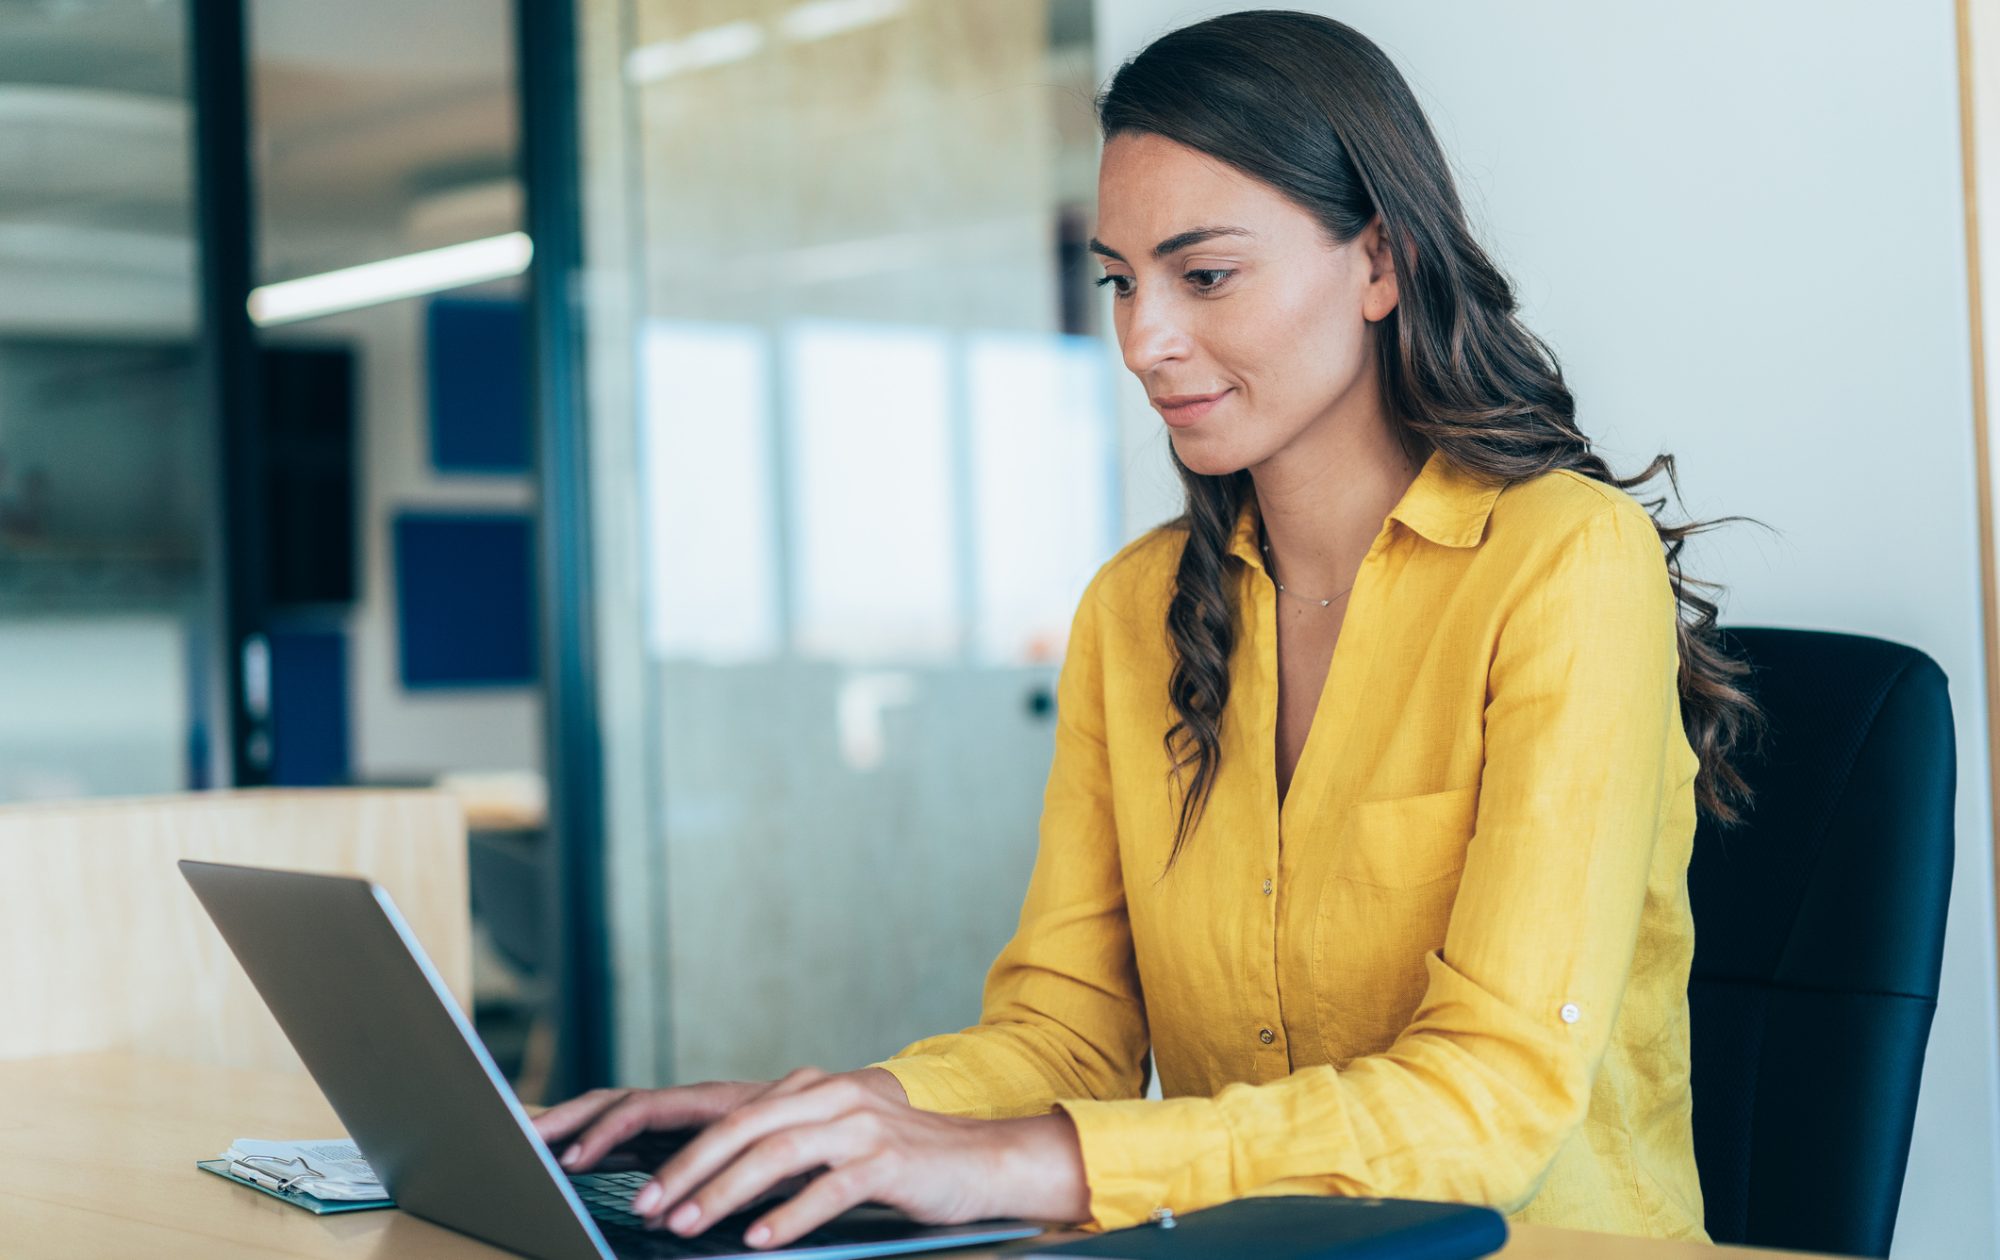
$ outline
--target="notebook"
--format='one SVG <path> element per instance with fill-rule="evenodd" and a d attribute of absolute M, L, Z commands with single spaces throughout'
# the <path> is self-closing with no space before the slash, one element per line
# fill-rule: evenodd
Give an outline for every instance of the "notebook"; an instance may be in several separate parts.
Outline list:
<path fill-rule="evenodd" d="M 386 1198 L 371 1200 L 322 1200 L 298 1190 L 277 1187 L 256 1181 L 231 1170 L 231 1161 L 223 1159 L 195 1160 L 196 1167 L 201 1170 L 251 1188 L 315 1214 L 328 1214 L 395 1207 L 393 1200 Z"/>

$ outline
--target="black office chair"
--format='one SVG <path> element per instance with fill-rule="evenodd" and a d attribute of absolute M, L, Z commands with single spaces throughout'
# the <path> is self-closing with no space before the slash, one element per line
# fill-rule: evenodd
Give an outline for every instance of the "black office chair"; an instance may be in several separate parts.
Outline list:
<path fill-rule="evenodd" d="M 1921 651 L 1873 637 L 1740 626 L 1723 630 L 1725 645 L 1754 666 L 1746 686 L 1771 716 L 1765 755 L 1742 766 L 1758 796 L 1743 825 L 1726 831 L 1705 819 L 1698 825 L 1689 879 L 1697 939 L 1690 987 L 1694 1139 L 1710 1234 L 1719 1242 L 1886 1257 L 1909 1151 L 1924 1050 L 1936 1002 L 1953 853 L 1954 735 L 1945 674 Z"/>

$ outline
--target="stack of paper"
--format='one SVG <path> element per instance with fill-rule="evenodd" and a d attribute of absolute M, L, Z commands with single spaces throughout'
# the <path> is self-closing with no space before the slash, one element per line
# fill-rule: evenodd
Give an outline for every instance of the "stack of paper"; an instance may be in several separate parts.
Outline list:
<path fill-rule="evenodd" d="M 354 1144 L 344 1139 L 296 1141 L 268 1141 L 238 1138 L 221 1157 L 228 1162 L 228 1172 L 274 1189 L 297 1191 L 324 1200 L 370 1200 L 390 1197 Z"/>

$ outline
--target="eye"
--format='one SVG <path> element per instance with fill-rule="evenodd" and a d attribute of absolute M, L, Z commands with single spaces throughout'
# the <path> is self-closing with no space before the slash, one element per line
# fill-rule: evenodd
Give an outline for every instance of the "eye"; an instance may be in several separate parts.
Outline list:
<path fill-rule="evenodd" d="M 1186 278 L 1193 281 L 1198 292 L 1212 292 L 1236 272 L 1232 269 L 1194 269 L 1184 273 Z M 1114 285 L 1114 292 L 1119 299 L 1131 297 L 1130 285 L 1117 283 L 1131 281 L 1132 277 L 1121 275 L 1107 274 L 1095 280 L 1094 285 L 1100 288 L 1107 285 Z"/>

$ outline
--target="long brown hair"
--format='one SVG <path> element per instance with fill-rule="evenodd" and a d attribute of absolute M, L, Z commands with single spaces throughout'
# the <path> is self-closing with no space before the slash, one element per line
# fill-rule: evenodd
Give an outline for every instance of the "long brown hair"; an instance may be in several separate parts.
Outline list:
<path fill-rule="evenodd" d="M 1347 24 L 1293 10 L 1236 11 L 1169 32 L 1122 66 L 1095 104 L 1105 141 L 1121 133 L 1156 134 L 1210 155 L 1273 186 L 1314 215 L 1333 243 L 1351 242 L 1379 213 L 1395 247 L 1400 302 L 1373 335 L 1383 398 L 1401 443 L 1419 462 L 1432 448 L 1459 469 L 1502 485 L 1565 468 L 1628 491 L 1665 471 L 1678 498 L 1673 456 L 1662 453 L 1633 478 L 1616 478 L 1575 423 L 1575 406 L 1554 351 L 1518 319 L 1513 287 L 1473 238 L 1444 155 L 1406 81 L 1378 47 Z M 1217 772 L 1236 616 L 1225 578 L 1235 524 L 1254 491 L 1248 471 L 1213 477 L 1192 472 L 1175 456 L 1188 506 L 1170 526 L 1188 531 L 1166 620 L 1177 661 L 1168 688 L 1177 719 L 1163 738 L 1182 800 L 1170 867 L 1200 817 Z M 1717 605 L 1695 592 L 1720 587 L 1682 574 L 1678 558 L 1686 537 L 1742 516 L 1669 526 L 1657 519 L 1665 497 L 1643 502 L 1659 531 L 1678 607 L 1678 685 L 1685 732 L 1700 762 L 1695 787 L 1698 808 L 1724 826 L 1738 824 L 1752 792 L 1730 761 L 1744 739 L 1764 733 L 1765 717 L 1737 681 L 1749 667 L 1722 650 L 1715 625 Z"/>

